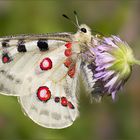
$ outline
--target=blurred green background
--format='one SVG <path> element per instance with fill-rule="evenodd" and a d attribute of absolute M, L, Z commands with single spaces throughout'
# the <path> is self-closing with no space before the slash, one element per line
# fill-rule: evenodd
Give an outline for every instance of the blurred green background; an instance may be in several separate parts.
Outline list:
<path fill-rule="evenodd" d="M 82 84 L 81 87 L 80 99 L 79 104 L 80 116 L 71 127 L 59 130 L 54 130 L 41 127 L 32 122 L 28 117 L 24 116 L 18 103 L 16 98 L 4 96 L 0 95 L 0 140 L 33 140 L 60 139 L 71 139 L 110 140 L 114 139 L 121 140 L 125 139 L 134 140 L 140 140 L 140 73 L 140 69 L 137 65 L 133 70 L 131 77 L 125 86 L 122 92 L 119 92 L 119 98 L 114 104 L 110 97 L 104 98 L 102 103 L 90 103 L 90 99 L 86 95 Z M 22 1 L 18 0 L 12 1 L 4 0 L 0 0 L 0 36 L 7 35 L 36 33 L 61 32 L 76 32 L 75 27 L 60 15 L 65 14 L 69 15 L 74 19 L 72 11 L 76 10 L 79 15 L 79 19 L 80 23 L 85 23 L 93 29 L 103 33 L 104 35 L 119 34 L 121 38 L 127 41 L 133 49 L 136 57 L 140 59 L 140 1 L 136 0 L 129 1 L 125 0 L 99 0 L 101 1 L 87 0 L 76 0 L 66 1 L 61 0 L 31 1 Z"/>

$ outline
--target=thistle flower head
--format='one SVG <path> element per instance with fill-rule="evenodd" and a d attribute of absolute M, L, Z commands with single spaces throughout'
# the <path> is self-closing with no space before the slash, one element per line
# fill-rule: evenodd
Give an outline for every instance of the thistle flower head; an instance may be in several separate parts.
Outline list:
<path fill-rule="evenodd" d="M 123 86 L 128 79 L 131 74 L 133 64 L 140 64 L 140 62 L 135 59 L 131 48 L 130 48 L 126 42 L 122 41 L 119 37 L 115 36 L 110 36 L 112 37 L 104 38 L 101 44 L 96 47 L 91 49 L 95 54 L 95 63 L 96 67 L 94 77 L 96 81 L 98 81 L 102 82 L 103 86 L 102 93 L 105 94 L 110 94 L 112 95 L 112 99 L 115 99 L 115 95 L 120 88 L 123 87 Z"/>

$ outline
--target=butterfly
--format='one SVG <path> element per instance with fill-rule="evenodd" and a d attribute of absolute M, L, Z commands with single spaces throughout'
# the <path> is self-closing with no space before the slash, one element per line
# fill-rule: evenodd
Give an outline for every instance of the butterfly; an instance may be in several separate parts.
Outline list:
<path fill-rule="evenodd" d="M 100 42 L 99 38 L 91 34 L 91 30 L 86 24 L 79 25 L 76 12 L 74 12 L 76 19 L 76 24 L 73 22 L 79 30 L 74 34 L 65 32 L 63 33 L 55 33 L 35 35 L 25 35 L 2 37 L 0 39 L 0 77 L 0 93 L 4 95 L 12 96 L 16 96 L 26 115 L 36 123 L 43 127 L 50 128 L 58 129 L 67 127 L 73 124 L 73 123 L 79 114 L 78 109 L 78 83 L 79 75 L 82 74 L 84 78 L 83 80 L 87 86 L 88 92 L 95 93 L 94 87 L 95 81 L 92 76 L 94 72 L 93 56 L 94 56 L 93 52 L 90 52 L 90 48 L 95 46 L 96 44 Z M 71 19 L 65 15 L 63 15 L 66 19 Z M 85 55 L 88 53 L 89 55 Z"/>

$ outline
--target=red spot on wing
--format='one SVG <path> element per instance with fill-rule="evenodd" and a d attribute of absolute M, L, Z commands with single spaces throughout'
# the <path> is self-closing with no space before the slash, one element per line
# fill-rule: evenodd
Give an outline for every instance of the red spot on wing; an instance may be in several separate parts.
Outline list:
<path fill-rule="evenodd" d="M 70 42 L 68 42 L 64 45 L 68 48 L 71 48 L 72 47 L 72 43 Z"/>
<path fill-rule="evenodd" d="M 73 78 L 75 74 L 75 65 L 73 66 L 69 69 L 68 74 L 71 78 Z"/>
<path fill-rule="evenodd" d="M 40 101 L 44 101 L 44 102 L 48 101 L 51 97 L 51 93 L 48 87 L 44 86 L 42 86 L 38 88 L 37 92 L 37 96 Z"/>
<path fill-rule="evenodd" d="M 74 109 L 75 108 L 73 104 L 69 101 L 68 103 L 68 107 L 71 109 Z"/>
<path fill-rule="evenodd" d="M 71 109 L 75 109 L 74 105 L 69 101 L 68 101 L 66 97 L 60 97 L 62 98 L 58 97 L 55 97 L 54 100 L 57 104 L 58 103 L 60 102 L 62 106 L 67 107 L 69 107 Z M 60 101 L 61 98 L 61 103 Z"/>
<path fill-rule="evenodd" d="M 5 63 L 7 63 L 11 61 L 10 58 L 7 53 L 5 54 L 3 54 L 2 58 L 2 62 Z"/>
<path fill-rule="evenodd" d="M 7 63 L 9 60 L 9 58 L 7 57 L 3 57 L 2 61 L 3 59 L 3 63 Z"/>
<path fill-rule="evenodd" d="M 40 64 L 40 68 L 43 70 L 48 70 L 52 68 L 52 60 L 49 58 L 44 58 Z"/>
<path fill-rule="evenodd" d="M 64 53 L 66 57 L 68 57 L 72 55 L 72 50 L 70 49 L 66 49 Z"/>
<path fill-rule="evenodd" d="M 71 59 L 67 58 L 69 59 L 66 59 L 66 61 L 64 63 L 65 66 L 69 68 L 72 63 Z"/>
<path fill-rule="evenodd" d="M 68 101 L 67 101 L 66 97 L 61 97 L 61 105 L 63 106 L 67 106 Z"/>

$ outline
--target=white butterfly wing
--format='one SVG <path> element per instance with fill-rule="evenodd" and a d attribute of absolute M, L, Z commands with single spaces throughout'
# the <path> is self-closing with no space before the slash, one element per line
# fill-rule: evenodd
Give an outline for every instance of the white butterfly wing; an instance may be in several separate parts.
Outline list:
<path fill-rule="evenodd" d="M 76 71 L 74 77 L 72 78 L 68 75 L 65 76 L 62 80 L 57 83 L 56 83 L 52 80 L 55 80 L 54 76 L 58 75 L 58 77 L 64 76 L 65 74 L 64 75 L 65 68 L 58 70 L 56 75 L 54 75 L 52 73 L 50 79 L 46 79 L 46 82 L 42 85 L 40 87 L 36 87 L 32 93 L 32 94 L 24 96 L 19 96 L 19 101 L 23 108 L 26 114 L 35 122 L 40 125 L 44 127 L 51 128 L 64 128 L 70 126 L 78 116 L 78 107 L 76 95 L 78 78 L 78 73 L 80 64 L 80 60 L 76 65 Z M 46 88 L 46 92 L 45 89 L 47 86 L 48 90 Z"/>
<path fill-rule="evenodd" d="M 95 41 L 93 44 L 91 41 L 92 35 L 89 27 L 83 24 L 78 27 L 78 30 L 76 34 L 64 33 L 57 33 L 53 34 L 25 36 L 26 35 L 19 36 L 15 36 L 0 38 L 0 55 L 1 59 L 0 64 L 0 93 L 5 95 L 18 96 L 19 103 L 20 103 L 25 113 L 35 122 L 40 125 L 44 127 L 51 128 L 64 128 L 70 126 L 78 116 L 77 89 L 78 75 L 81 68 L 87 81 L 87 86 L 90 92 L 95 89 L 93 87 L 96 81 L 93 80 L 93 73 L 92 68 L 89 68 L 88 62 L 81 66 L 81 61 L 84 62 L 89 61 L 82 56 L 90 47 L 95 47 Z"/>
<path fill-rule="evenodd" d="M 70 34 L 66 33 L 58 33 L 60 34 L 50 35 L 37 35 L 31 36 L 30 38 L 27 36 L 9 37 L 1 38 L 0 41 L 1 46 L 0 47 L 0 54 L 1 58 L 0 63 L 0 88 L 1 94 L 9 95 L 18 96 L 29 94 L 30 87 L 33 81 L 37 80 L 36 84 L 39 83 L 44 83 L 43 78 L 44 71 L 40 70 L 39 65 L 44 57 L 48 57 L 53 54 L 54 63 L 59 63 L 60 59 L 63 59 L 63 57 L 58 56 L 58 54 L 62 56 L 64 55 L 58 52 L 60 52 L 64 53 L 65 46 L 64 46 L 67 40 L 70 40 Z M 57 53 L 54 56 L 53 53 L 53 52 Z M 53 39 L 52 38 L 56 40 L 50 40 L 48 39 Z M 37 73 L 43 73 L 42 75 Z M 47 72 L 48 76 L 49 72 Z"/>
<path fill-rule="evenodd" d="M 17 46 L 14 40 L 13 42 L 13 46 L 8 42 L 9 47 L 5 43 L 1 49 L 1 56 L 0 71 L 0 75 L 1 79 L 0 84 L 1 85 L 0 90 L 4 93 L 2 94 L 8 95 L 19 96 L 19 101 L 26 114 L 35 122 L 42 126 L 49 128 L 62 128 L 67 127 L 71 125 L 78 115 L 78 108 L 76 94 L 78 78 L 78 74 L 80 65 L 80 60 L 77 56 L 77 53 L 74 53 L 74 60 L 73 58 L 73 54 L 71 54 L 71 49 L 68 47 L 72 44 L 67 44 L 66 39 L 60 41 L 61 36 L 59 34 L 58 40 L 48 40 L 34 41 L 36 40 L 26 42 L 20 41 Z M 39 43 L 44 45 L 38 45 Z"/>

